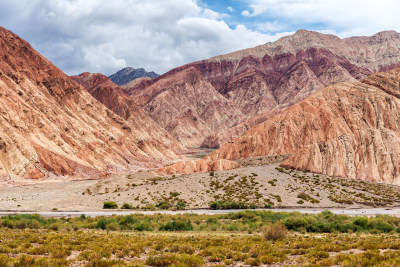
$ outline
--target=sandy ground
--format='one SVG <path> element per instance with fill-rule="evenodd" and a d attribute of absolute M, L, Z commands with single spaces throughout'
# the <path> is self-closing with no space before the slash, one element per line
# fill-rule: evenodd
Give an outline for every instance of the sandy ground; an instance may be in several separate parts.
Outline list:
<path fill-rule="evenodd" d="M 40 211 L 36 213 L 44 217 L 78 217 L 83 214 L 88 217 L 107 216 L 117 215 L 122 216 L 133 214 L 142 214 L 146 215 L 165 214 L 173 215 L 182 214 L 196 214 L 215 215 L 239 212 L 244 211 L 235 209 L 230 210 L 195 209 L 197 210 L 179 210 L 175 211 L 169 210 L 157 210 L 153 211 L 145 210 L 111 210 L 89 211 Z M 263 210 L 263 211 L 286 212 L 297 212 L 305 214 L 317 214 L 325 210 L 328 210 L 335 214 L 351 216 L 365 216 L 388 215 L 398 217 L 400 217 L 400 208 L 366 208 L 354 209 L 342 208 L 320 209 L 299 208 L 295 209 L 257 209 L 257 211 Z M 23 214 L 31 214 L 31 212 L 17 211 L 0 211 L 0 216 Z"/>
<path fill-rule="evenodd" d="M 324 176 L 280 169 L 277 162 L 269 165 L 249 166 L 235 170 L 216 172 L 213 177 L 209 173 L 162 177 L 156 177 L 147 171 L 134 174 L 114 176 L 104 180 L 53 182 L 6 188 L 0 188 L 0 211 L 27 211 L 31 212 L 58 211 L 101 211 L 105 201 L 115 201 L 120 206 L 124 203 L 128 203 L 139 209 L 153 209 L 158 204 L 163 203 L 173 210 L 177 204 L 186 205 L 185 209 L 200 209 L 209 208 L 210 201 L 225 200 L 253 204 L 257 207 L 292 208 L 297 209 L 312 208 L 316 209 L 325 208 L 349 208 L 400 207 L 400 187 Z"/>

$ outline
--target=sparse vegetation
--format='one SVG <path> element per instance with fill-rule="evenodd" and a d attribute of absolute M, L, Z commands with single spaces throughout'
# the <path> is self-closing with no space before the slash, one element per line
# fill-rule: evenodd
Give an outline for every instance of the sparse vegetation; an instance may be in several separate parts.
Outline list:
<path fill-rule="evenodd" d="M 387 216 L 365 217 L 352 217 L 334 214 L 327 211 L 314 215 L 305 215 L 298 213 L 277 213 L 268 211 L 245 211 L 221 215 L 139 215 L 100 217 L 92 218 L 84 216 L 73 218 L 44 218 L 38 215 L 28 215 L 6 216 L 0 218 L 0 266 L 68 266 L 72 265 L 103 266 L 157 266 L 250 265 L 335 266 L 398 266 L 400 262 L 400 238 L 398 234 L 400 230 L 400 218 Z M 180 231 L 191 231 L 189 235 Z"/>
<path fill-rule="evenodd" d="M 248 209 L 249 207 L 249 206 L 245 204 L 240 202 L 222 201 L 215 201 L 210 203 L 210 208 L 213 209 L 217 210 L 226 209 Z"/>
<path fill-rule="evenodd" d="M 272 240 L 276 241 L 277 240 L 286 238 L 287 234 L 287 228 L 283 225 L 281 221 L 279 221 L 267 227 L 267 229 L 263 231 L 263 237 L 268 240 Z"/>
<path fill-rule="evenodd" d="M 128 203 L 123 203 L 123 206 L 122 204 L 121 209 L 133 209 L 136 208 L 132 205 Z"/>
<path fill-rule="evenodd" d="M 104 202 L 103 205 L 103 209 L 118 209 L 118 204 L 116 202 L 110 201 L 106 201 L 108 202 Z"/>

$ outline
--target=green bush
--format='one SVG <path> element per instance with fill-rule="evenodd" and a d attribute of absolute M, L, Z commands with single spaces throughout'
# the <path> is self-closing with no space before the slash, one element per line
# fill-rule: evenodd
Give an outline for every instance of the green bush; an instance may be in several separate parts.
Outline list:
<path fill-rule="evenodd" d="M 224 201 L 212 201 L 209 206 L 210 206 L 211 209 L 219 210 L 222 209 L 247 209 L 250 207 L 244 203 L 240 202 Z"/>
<path fill-rule="evenodd" d="M 104 202 L 103 207 L 103 209 L 118 209 L 118 207 L 117 203 L 112 201 L 107 201 L 109 202 Z"/>
<path fill-rule="evenodd" d="M 191 231 L 193 230 L 193 226 L 190 221 L 191 220 L 176 220 L 174 219 L 161 226 L 159 230 L 164 231 Z"/>
<path fill-rule="evenodd" d="M 170 206 L 169 202 L 165 201 L 162 201 L 157 204 L 156 205 L 157 208 L 162 209 L 169 209 L 170 207 Z"/>
<path fill-rule="evenodd" d="M 287 234 L 287 228 L 282 224 L 283 223 L 279 221 L 274 224 L 270 225 L 267 229 L 263 231 L 263 237 L 268 240 L 272 240 L 276 241 L 277 240 L 286 238 Z"/>
<path fill-rule="evenodd" d="M 123 206 L 122 204 L 121 209 L 134 209 L 134 208 L 131 204 L 127 203 L 123 203 Z"/>
<path fill-rule="evenodd" d="M 180 201 L 174 206 L 178 209 L 176 210 L 184 210 L 186 207 L 186 203 L 181 201 Z"/>
<path fill-rule="evenodd" d="M 363 229 L 366 229 L 368 225 L 368 218 L 366 217 L 356 217 L 353 222 L 354 225 L 358 226 Z"/>
<path fill-rule="evenodd" d="M 140 222 L 136 224 L 135 225 L 133 229 L 136 231 L 153 231 L 153 227 L 150 222 L 146 221 L 141 221 L 143 222 Z"/>
<path fill-rule="evenodd" d="M 102 230 L 106 229 L 106 227 L 108 223 L 106 219 L 104 218 L 100 218 L 97 222 L 96 228 L 99 229 L 104 229 Z"/>

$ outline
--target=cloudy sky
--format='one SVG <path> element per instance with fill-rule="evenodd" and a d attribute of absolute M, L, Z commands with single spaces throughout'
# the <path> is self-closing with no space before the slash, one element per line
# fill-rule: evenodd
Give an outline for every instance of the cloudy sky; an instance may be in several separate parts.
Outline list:
<path fill-rule="evenodd" d="M 393 30 L 400 31 L 400 1 L 391 0 L 213 0 L 25 0 L 0 0 L 0 25 L 11 30 L 29 42 L 40 52 L 69 75 L 78 74 L 85 71 L 102 73 L 109 75 L 126 66 L 141 67 L 161 73 L 186 63 L 273 41 L 282 36 L 291 34 L 300 28 L 334 34 L 344 37 L 356 35 L 370 35 L 383 30 Z"/>

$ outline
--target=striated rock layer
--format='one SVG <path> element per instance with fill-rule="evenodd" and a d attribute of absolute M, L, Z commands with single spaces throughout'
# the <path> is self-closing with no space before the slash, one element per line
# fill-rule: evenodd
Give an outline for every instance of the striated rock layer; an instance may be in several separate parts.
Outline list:
<path fill-rule="evenodd" d="M 133 135 L 141 139 L 138 144 L 145 150 L 154 156 L 161 158 L 168 157 L 173 159 L 174 155 L 171 151 L 180 152 L 187 150 L 184 146 L 174 139 L 170 134 L 160 127 L 146 114 L 144 110 L 133 101 L 129 96 L 124 93 L 122 89 L 105 76 L 99 73 L 94 74 L 85 72 L 77 76 L 72 76 L 73 79 L 84 87 L 96 99 L 118 115 L 125 119 L 133 126 L 131 129 Z M 155 152 L 161 152 L 157 155 L 151 153 L 152 149 Z M 156 148 L 150 147 L 154 144 Z"/>
<path fill-rule="evenodd" d="M 295 154 L 283 162 L 280 166 L 341 177 L 348 177 L 400 185 L 400 67 L 388 72 L 375 74 L 358 82 L 349 82 L 336 84 L 323 89 L 281 113 L 254 127 L 247 132 L 208 156 L 208 160 L 245 158 L 266 155 L 272 155 Z"/>
<path fill-rule="evenodd" d="M 400 34 L 393 31 L 382 32 L 369 37 L 354 37 L 342 39 L 333 35 L 329 35 L 305 30 L 300 30 L 293 35 L 281 38 L 278 41 L 189 64 L 174 69 L 155 79 L 138 81 L 130 86 L 126 86 L 124 90 L 136 100 L 136 92 L 145 90 L 154 83 L 167 79 L 189 68 L 196 68 L 207 81 L 222 95 L 233 103 L 247 117 L 239 122 L 225 121 L 226 127 L 220 127 L 203 141 L 203 146 L 216 147 L 230 140 L 232 135 L 238 135 L 253 126 L 258 122 L 262 121 L 300 101 L 315 92 L 329 85 L 346 81 L 354 81 L 365 77 L 379 70 L 389 70 L 397 66 L 400 62 Z"/>
<path fill-rule="evenodd" d="M 194 68 L 189 68 L 154 83 L 149 87 L 135 90 L 134 99 L 137 104 L 143 107 L 147 114 L 159 125 L 165 129 L 184 145 L 188 147 L 196 147 L 200 146 L 205 138 L 216 131 L 222 130 L 235 125 L 244 118 L 242 112 L 230 101 L 217 92 L 209 82 L 205 80 L 198 70 Z"/>
<path fill-rule="evenodd" d="M 151 152 L 147 150 L 147 145 L 140 144 L 141 138 L 137 136 L 133 125 L 105 107 L 95 99 L 84 89 L 38 53 L 26 42 L 11 32 L 0 27 L 0 133 L 0 181 L 13 183 L 19 177 L 36 179 L 49 178 L 56 176 L 63 176 L 76 179 L 97 178 L 103 177 L 112 172 L 120 172 L 131 171 L 146 167 L 154 167 L 159 165 L 160 161 L 152 158 L 165 153 L 167 158 L 177 158 L 174 153 L 163 148 L 158 152 L 156 144 L 150 147 Z"/>

